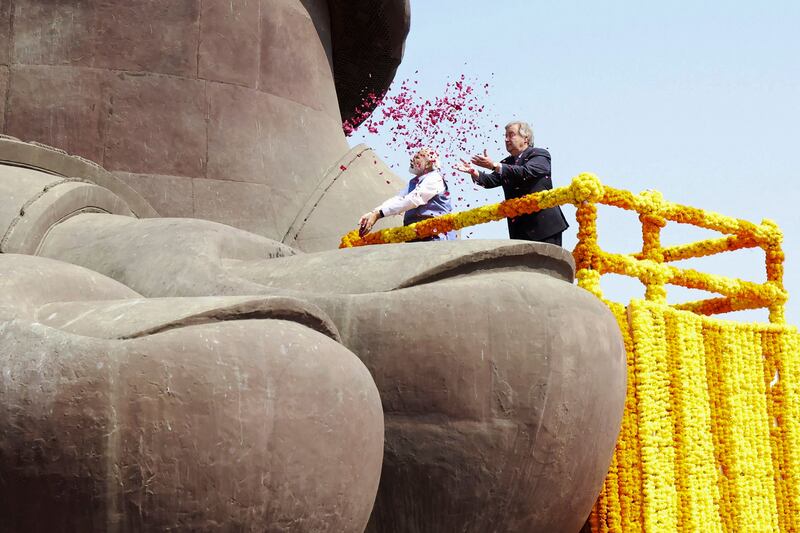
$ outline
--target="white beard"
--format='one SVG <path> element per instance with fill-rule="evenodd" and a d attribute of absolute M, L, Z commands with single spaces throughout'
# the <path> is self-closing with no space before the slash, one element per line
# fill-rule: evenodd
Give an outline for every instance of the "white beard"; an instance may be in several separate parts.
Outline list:
<path fill-rule="evenodd" d="M 412 174 L 416 176 L 420 176 L 426 173 L 426 171 L 424 168 L 416 167 L 413 164 L 409 166 L 409 172 Z"/>

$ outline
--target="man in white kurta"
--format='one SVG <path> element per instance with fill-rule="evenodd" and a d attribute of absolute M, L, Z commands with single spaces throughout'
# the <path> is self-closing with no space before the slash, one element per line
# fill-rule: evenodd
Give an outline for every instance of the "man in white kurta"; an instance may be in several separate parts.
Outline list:
<path fill-rule="evenodd" d="M 435 152 L 429 148 L 422 148 L 411 159 L 409 170 L 414 176 L 410 181 L 408 187 L 373 210 L 363 215 L 360 220 L 360 232 L 362 236 L 367 233 L 380 218 L 404 213 L 404 226 L 423 220 L 448 213 L 452 210 L 446 183 L 439 170 L 438 158 Z M 454 231 L 450 233 L 433 237 L 425 240 L 451 240 L 455 238 Z"/>

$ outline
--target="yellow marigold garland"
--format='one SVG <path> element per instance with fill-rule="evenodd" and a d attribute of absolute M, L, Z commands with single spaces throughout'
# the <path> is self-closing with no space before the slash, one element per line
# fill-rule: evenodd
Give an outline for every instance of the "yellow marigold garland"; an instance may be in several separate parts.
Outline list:
<path fill-rule="evenodd" d="M 738 523 L 734 517 L 731 493 L 731 469 L 728 464 L 732 458 L 729 452 L 729 443 L 731 439 L 730 425 L 726 423 L 727 412 L 723 403 L 724 393 L 721 382 L 722 371 L 721 366 L 723 343 L 721 339 L 722 335 L 722 329 L 718 323 L 703 322 L 703 336 L 704 352 L 706 356 L 706 373 L 707 387 L 709 395 L 712 424 L 712 440 L 716 462 L 719 472 L 717 485 L 720 497 L 720 517 L 725 532 L 735 531 Z"/>
<path fill-rule="evenodd" d="M 719 321 L 706 327 L 706 339 L 712 343 L 705 348 L 708 355 L 709 391 L 715 397 L 712 402 L 712 414 L 715 421 L 713 432 L 715 452 L 722 472 L 719 484 L 724 503 L 722 509 L 727 531 L 777 531 L 777 505 L 775 497 L 775 478 L 771 456 L 769 430 L 767 423 L 766 395 L 763 384 L 763 370 L 760 342 L 750 325 Z"/>
<path fill-rule="evenodd" d="M 739 508 L 741 528 L 777 531 L 775 487 L 769 443 L 769 430 L 767 420 L 766 394 L 764 388 L 762 358 L 760 343 L 754 344 L 752 332 L 743 327 L 725 329 L 729 339 L 725 344 L 731 348 L 733 358 L 726 362 L 732 363 L 732 371 L 725 377 L 732 382 L 730 403 L 734 436 L 735 449 L 730 451 L 737 459 L 737 475 L 734 480 L 739 498 L 734 504 Z"/>
<path fill-rule="evenodd" d="M 582 202 L 577 205 L 576 216 L 579 225 L 578 230 L 578 242 L 573 253 L 577 270 L 588 269 L 599 271 L 600 267 L 599 261 L 601 256 L 598 254 L 599 248 L 597 241 L 597 208 L 596 204 L 588 202 Z"/>
<path fill-rule="evenodd" d="M 644 521 L 644 531 L 678 531 L 678 497 L 675 476 L 675 452 L 672 422 L 669 414 L 671 390 L 666 345 L 658 341 L 666 337 L 665 317 L 644 307 L 631 306 L 629 310 L 636 358 L 634 371 L 637 377 L 636 395 L 639 413 L 639 434 L 641 445 L 641 457 Z"/>
<path fill-rule="evenodd" d="M 401 227 L 386 229 L 359 238 L 358 230 L 354 230 L 342 237 L 340 248 L 368 245 L 407 242 L 442 234 L 478 224 L 510 218 L 573 202 L 575 197 L 572 187 L 565 187 L 532 194 L 498 203 L 480 207 L 467 211 L 444 215 Z M 583 195 L 585 190 L 592 194 L 592 186 L 599 184 L 598 178 L 591 176 L 586 179 L 581 179 L 582 175 L 575 179 L 575 191 Z"/>
<path fill-rule="evenodd" d="M 785 456 L 783 428 L 780 418 L 782 414 L 780 387 L 780 378 L 779 363 L 775 357 L 778 349 L 775 342 L 775 336 L 768 332 L 761 332 L 761 345 L 764 356 L 764 380 L 767 399 L 768 416 L 770 421 L 770 441 L 772 454 L 773 470 L 778 473 L 786 460 Z M 787 487 L 782 479 L 776 479 L 776 497 L 778 509 L 779 528 L 784 531 L 788 530 L 788 521 L 790 505 L 788 501 Z"/>
<path fill-rule="evenodd" d="M 590 516 L 590 522 L 593 531 L 605 533 L 616 531 L 642 531 L 642 508 L 640 496 L 642 492 L 642 478 L 639 466 L 641 462 L 641 453 L 638 434 L 638 413 L 636 397 L 637 384 L 634 370 L 635 354 L 628 324 L 627 311 L 624 305 L 613 302 L 606 302 L 614 314 L 621 328 L 627 356 L 628 384 L 626 391 L 625 411 L 617 447 L 613 458 L 612 467 L 616 474 L 607 478 L 599 499 Z M 619 509 L 619 525 L 613 518 L 615 514 L 608 509 Z"/>
<path fill-rule="evenodd" d="M 738 323 L 709 319 L 652 302 L 634 301 L 628 307 L 629 321 L 622 305 L 608 302 L 623 331 L 629 363 L 629 387 L 624 420 L 611 471 L 591 518 L 593 531 L 795 531 L 800 525 L 796 511 L 798 490 L 796 463 L 792 462 L 800 437 L 785 405 L 798 405 L 797 377 L 768 388 L 770 368 L 796 364 L 797 331 L 784 325 Z M 783 385 L 795 384 L 795 394 L 784 394 Z M 670 447 L 673 453 L 655 454 L 661 445 Z M 768 339 L 776 344 L 770 351 L 766 349 Z"/>
<path fill-rule="evenodd" d="M 733 235 L 722 238 L 705 240 L 693 243 L 665 248 L 661 250 L 665 262 L 669 262 L 702 257 L 713 255 L 725 252 L 754 247 L 758 245 L 754 238 L 748 235 Z M 641 253 L 634 257 L 641 258 Z"/>
<path fill-rule="evenodd" d="M 773 463 L 776 472 L 780 472 L 778 479 L 777 495 L 780 514 L 781 531 L 800 531 L 800 444 L 800 375 L 800 336 L 797 331 L 769 330 L 762 332 L 765 366 L 765 387 L 768 391 L 767 396 L 771 423 L 770 427 Z"/>
<path fill-rule="evenodd" d="M 636 399 L 637 395 L 638 383 L 637 375 L 633 372 L 628 372 L 628 388 L 626 392 L 626 413 L 622 424 L 619 450 L 620 462 L 622 466 L 621 483 L 621 504 L 623 512 L 623 531 L 640 531 L 643 527 L 643 509 L 641 500 L 639 496 L 642 492 L 642 472 L 639 466 L 641 462 L 641 443 L 638 432 L 639 424 L 639 413 Z M 614 304 L 612 308 L 621 328 L 624 324 L 623 337 L 629 369 L 635 368 L 636 362 L 633 339 L 627 325 L 627 310 L 620 304 Z"/>
<path fill-rule="evenodd" d="M 675 436 L 677 483 L 679 498 L 679 531 L 722 532 L 722 524 L 719 513 L 719 492 L 717 486 L 717 472 L 711 435 L 712 423 L 709 397 L 707 386 L 705 361 L 703 357 L 702 326 L 700 318 L 691 314 L 665 311 L 667 329 L 666 344 L 669 355 L 671 382 L 671 411 Z"/>
<path fill-rule="evenodd" d="M 695 301 L 672 305 L 675 309 L 688 311 L 702 315 L 710 315 L 721 314 L 736 311 L 761 308 L 768 302 L 759 300 L 726 297 L 722 298 L 713 298 L 705 300 Z"/>

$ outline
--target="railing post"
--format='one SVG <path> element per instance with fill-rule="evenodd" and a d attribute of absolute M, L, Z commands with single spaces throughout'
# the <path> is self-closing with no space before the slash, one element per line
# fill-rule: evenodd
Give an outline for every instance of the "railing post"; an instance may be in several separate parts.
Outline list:
<path fill-rule="evenodd" d="M 570 186 L 572 190 L 578 225 L 578 242 L 573 252 L 576 264 L 576 276 L 579 286 L 591 292 L 602 300 L 603 294 L 600 285 L 602 259 L 598 245 L 597 228 L 597 202 L 603 197 L 604 191 L 603 186 L 594 174 L 581 174 L 573 180 Z"/>
<path fill-rule="evenodd" d="M 771 284 L 779 289 L 785 295 L 785 291 L 783 281 L 785 255 L 782 249 L 782 242 L 783 236 L 781 231 L 777 225 L 771 220 L 762 220 L 758 237 L 759 243 L 765 252 L 766 273 L 767 283 Z M 769 307 L 769 319 L 771 323 L 785 323 L 785 296 L 771 303 Z"/>
<path fill-rule="evenodd" d="M 641 201 L 639 212 L 639 219 L 642 225 L 642 258 L 657 263 L 660 267 L 664 262 L 664 256 L 660 241 L 660 232 L 667 222 L 661 213 L 661 205 L 663 201 L 661 194 L 655 191 L 645 191 L 640 196 Z M 666 304 L 666 297 L 665 278 L 661 275 L 655 275 L 641 280 L 646 288 L 645 299 Z"/>

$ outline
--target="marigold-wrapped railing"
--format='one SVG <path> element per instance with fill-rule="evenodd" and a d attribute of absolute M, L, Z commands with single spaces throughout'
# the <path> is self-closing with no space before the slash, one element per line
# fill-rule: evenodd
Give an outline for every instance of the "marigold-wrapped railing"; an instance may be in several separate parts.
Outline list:
<path fill-rule="evenodd" d="M 582 173 L 569 186 L 366 235 L 362 240 L 355 231 L 343 237 L 342 247 L 409 241 L 568 203 L 577 206 L 578 243 L 574 250 L 579 284 L 605 301 L 618 320 L 626 348 L 628 375 L 624 417 L 618 441 L 604 486 L 589 519 L 593 532 L 676 532 L 800 531 L 800 335 L 795 327 L 785 324 L 782 236 L 776 224 L 767 220 L 757 224 L 665 201 L 659 193 L 650 191 L 638 195 L 603 186 L 595 176 Z M 675 267 L 672 262 L 758 246 L 766 253 L 766 283 L 757 283 Z M 597 205 L 608 205 L 637 212 L 642 226 L 642 251 L 620 255 L 603 251 L 597 243 Z M 633 300 L 626 305 L 603 299 L 599 278 L 606 272 L 634 277 L 646 285 L 645 300 Z M 668 222 L 684 223 L 723 233 L 723 237 L 677 246 L 661 246 L 661 231 Z M 665 286 L 670 284 L 717 293 L 718 297 L 669 306 Z M 753 308 L 768 308 L 771 323 L 742 323 L 703 316 Z"/>
<path fill-rule="evenodd" d="M 677 304 L 674 308 L 709 315 L 747 309 L 768 308 L 771 323 L 783 323 L 786 294 L 783 285 L 783 267 L 782 234 L 774 222 L 765 220 L 760 224 L 665 201 L 659 192 L 651 191 L 636 194 L 602 185 L 596 176 L 586 173 L 578 176 L 567 186 L 461 212 L 433 218 L 407 226 L 385 229 L 359 238 L 357 230 L 343 236 L 341 247 L 404 242 L 420 239 L 487 222 L 510 218 L 565 204 L 573 204 L 577 207 L 578 243 L 573 252 L 576 262 L 576 276 L 580 286 L 603 298 L 599 283 L 601 274 L 614 273 L 638 278 L 646 287 L 646 300 L 666 303 L 665 285 L 670 284 L 720 294 L 715 298 Z M 763 249 L 766 257 L 766 283 L 758 283 L 676 267 L 666 263 L 755 247 Z M 605 252 L 598 246 L 597 229 L 597 204 L 612 206 L 637 212 L 642 226 L 643 245 L 641 252 L 627 255 Z M 660 241 L 661 231 L 669 221 L 687 224 L 723 233 L 728 236 L 678 246 L 662 247 Z"/>

